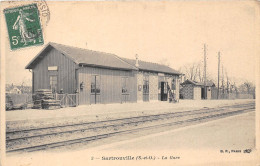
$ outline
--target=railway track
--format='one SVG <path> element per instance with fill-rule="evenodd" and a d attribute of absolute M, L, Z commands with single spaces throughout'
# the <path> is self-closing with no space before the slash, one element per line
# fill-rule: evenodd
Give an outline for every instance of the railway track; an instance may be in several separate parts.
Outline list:
<path fill-rule="evenodd" d="M 221 107 L 217 109 L 215 108 L 206 109 L 202 110 L 198 110 L 188 111 L 182 112 L 168 113 L 153 115 L 142 116 L 126 118 L 116 119 L 103 121 L 91 122 L 84 123 L 78 124 L 71 124 L 60 126 L 54 126 L 42 128 L 37 128 L 24 130 L 12 131 L 7 131 L 6 135 L 7 135 L 6 139 L 8 140 L 6 141 L 12 141 L 20 139 L 37 137 L 42 136 L 52 135 L 53 133 L 57 134 L 62 133 L 69 133 L 79 131 L 94 130 L 99 128 L 110 127 L 114 127 L 124 125 L 128 125 L 132 123 L 144 122 L 149 121 L 165 119 L 175 118 L 192 115 L 197 115 L 212 112 L 222 111 L 228 108 L 230 108 L 230 106 L 224 106 L 226 107 Z M 240 105 L 233 108 L 244 106 L 252 106 L 252 104 L 247 104 L 245 105 Z"/>
<path fill-rule="evenodd" d="M 182 112 L 173 112 L 158 114 L 154 115 L 150 115 L 133 117 L 117 119 L 114 119 L 102 121 L 84 122 L 80 123 L 76 123 L 59 125 L 43 127 L 31 128 L 27 129 L 19 129 L 19 130 L 7 128 L 7 133 L 6 131 L 7 136 L 7 140 L 9 138 L 8 134 L 9 135 L 15 134 L 23 132 L 24 133 L 35 131 L 43 130 L 47 130 L 61 128 L 82 126 L 85 125 L 105 125 L 105 123 L 110 123 L 128 120 L 138 119 L 150 117 L 150 118 L 155 117 L 163 116 L 176 115 L 184 114 L 188 115 L 198 112 L 199 115 L 200 113 L 201 115 L 202 111 L 218 110 L 220 111 L 224 109 L 233 108 L 237 108 L 245 106 L 252 106 L 255 104 L 250 103 L 248 104 L 243 104 L 231 106 L 225 106 L 214 108 L 206 108 L 195 110 L 188 111 Z"/>
<path fill-rule="evenodd" d="M 36 128 L 32 129 L 15 131 L 16 130 L 7 131 L 7 152 L 19 152 L 28 151 L 26 152 L 34 151 L 43 150 L 51 148 L 60 147 L 77 143 L 87 142 L 109 137 L 120 134 L 125 134 L 135 132 L 142 130 L 148 130 L 163 127 L 175 125 L 180 125 L 209 120 L 233 115 L 245 112 L 252 111 L 256 108 L 254 103 L 250 103 L 248 104 L 243 104 L 230 106 L 226 106 L 214 108 L 208 108 L 199 110 L 195 110 L 182 112 L 173 112 L 154 115 L 150 115 L 117 119 L 108 120 L 104 121 L 93 122 L 89 122 L 78 124 L 70 124 L 62 126 L 55 126 L 40 128 Z"/>

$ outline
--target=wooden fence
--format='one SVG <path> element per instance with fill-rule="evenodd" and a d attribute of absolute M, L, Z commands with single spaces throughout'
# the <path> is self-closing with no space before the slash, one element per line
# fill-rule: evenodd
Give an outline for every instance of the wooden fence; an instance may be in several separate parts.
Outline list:
<path fill-rule="evenodd" d="M 6 102 L 11 102 L 14 104 L 12 105 L 16 105 L 25 104 L 32 103 L 32 94 L 13 94 L 9 93 L 11 94 L 6 94 L 6 100 L 7 98 Z"/>
<path fill-rule="evenodd" d="M 74 107 L 79 105 L 79 95 L 77 94 L 54 94 L 54 99 L 59 100 L 60 100 L 61 106 L 64 107 Z"/>
<path fill-rule="evenodd" d="M 14 106 L 24 104 L 33 104 L 32 94 L 6 94 L 6 103 L 12 104 Z M 53 94 L 54 99 L 56 100 L 60 100 L 60 103 L 62 107 L 74 107 L 79 105 L 79 99 L 78 94 Z"/>
<path fill-rule="evenodd" d="M 211 93 L 212 91 L 211 98 L 212 99 L 219 99 L 217 98 L 222 99 L 253 99 L 255 98 L 254 94 L 237 93 L 236 92 L 228 93 L 224 93 L 220 92 L 219 95 L 219 97 L 217 97 L 217 88 L 212 88 Z"/>
<path fill-rule="evenodd" d="M 121 99 L 121 103 L 125 103 L 129 102 L 130 96 L 129 94 L 123 93 L 122 92 Z"/>

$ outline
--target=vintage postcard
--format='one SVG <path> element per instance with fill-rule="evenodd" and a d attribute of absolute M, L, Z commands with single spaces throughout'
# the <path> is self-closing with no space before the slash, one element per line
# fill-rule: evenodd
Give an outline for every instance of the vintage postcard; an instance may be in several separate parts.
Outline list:
<path fill-rule="evenodd" d="M 38 1 L 0 1 L 1 23 L 1 60 L 1 79 L 1 111 L 0 160 L 1 166 L 28 166 L 115 165 L 248 165 L 260 165 L 259 156 L 259 90 L 260 56 L 259 43 L 260 17 L 258 1 L 182 1 L 48 1 L 42 0 Z"/>

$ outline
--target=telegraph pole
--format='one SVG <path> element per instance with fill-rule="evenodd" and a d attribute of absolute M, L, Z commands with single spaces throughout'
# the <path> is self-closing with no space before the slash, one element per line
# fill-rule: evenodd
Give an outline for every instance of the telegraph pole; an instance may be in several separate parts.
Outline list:
<path fill-rule="evenodd" d="M 225 93 L 224 84 L 224 68 L 222 63 L 222 85 L 223 91 L 222 89 L 223 97 L 224 99 L 224 91 Z"/>
<path fill-rule="evenodd" d="M 206 44 L 204 44 L 204 99 L 208 98 L 206 96 L 207 91 L 206 86 Z"/>
<path fill-rule="evenodd" d="M 207 70 L 206 72 L 207 68 L 207 61 L 206 63 L 207 59 L 207 56 L 206 53 L 207 55 L 206 51 L 207 47 L 206 49 L 206 44 L 204 44 L 204 99 L 207 99 L 206 94 L 207 96 L 207 91 L 206 86 L 207 74 L 206 76 Z"/>
<path fill-rule="evenodd" d="M 225 69 L 226 74 L 227 84 L 227 96 L 229 100 L 229 80 L 228 75 L 226 70 Z"/>
<path fill-rule="evenodd" d="M 219 99 L 219 83 L 220 69 L 220 50 L 218 53 L 218 88 L 217 95 L 217 99 Z"/>

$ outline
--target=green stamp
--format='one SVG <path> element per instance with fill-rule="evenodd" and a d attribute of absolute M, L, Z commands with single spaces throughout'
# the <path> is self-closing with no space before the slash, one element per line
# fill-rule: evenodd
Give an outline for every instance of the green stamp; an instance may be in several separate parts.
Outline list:
<path fill-rule="evenodd" d="M 28 5 L 20 6 L 18 7 L 5 9 L 4 12 L 6 20 L 9 37 L 11 49 L 13 50 L 26 47 L 37 45 L 41 45 L 44 43 L 43 38 L 41 26 L 39 16 L 37 5 L 38 4 L 32 4 Z"/>

